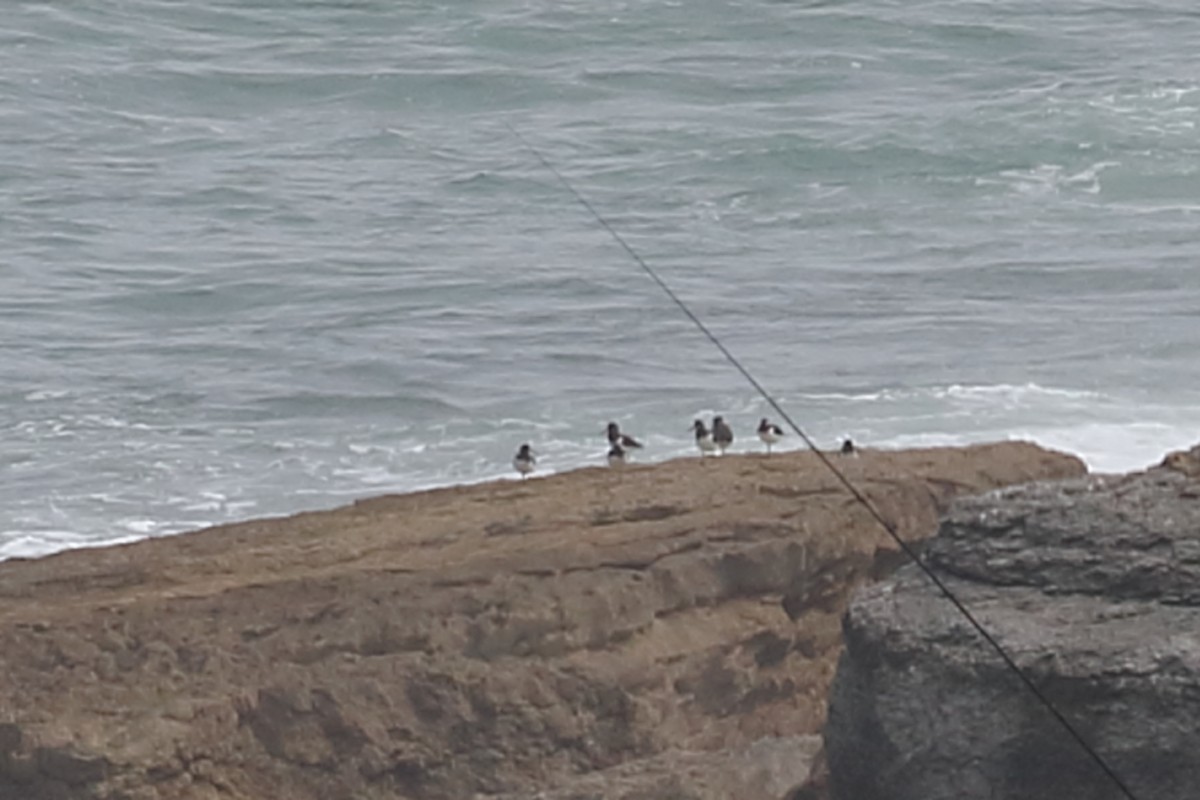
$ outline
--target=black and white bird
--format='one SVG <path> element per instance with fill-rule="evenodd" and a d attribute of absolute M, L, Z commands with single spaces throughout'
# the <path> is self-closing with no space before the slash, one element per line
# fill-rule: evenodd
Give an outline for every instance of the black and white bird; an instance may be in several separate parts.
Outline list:
<path fill-rule="evenodd" d="M 620 443 L 614 443 L 608 452 L 607 459 L 609 466 L 615 468 L 623 466 L 626 462 L 626 452 L 622 447 Z"/>
<path fill-rule="evenodd" d="M 723 417 L 719 416 L 714 416 L 712 426 L 712 438 L 716 446 L 722 455 L 728 447 L 732 444 L 734 436 L 732 430 L 728 424 L 724 422 Z"/>
<path fill-rule="evenodd" d="M 848 438 L 843 441 L 840 452 L 844 455 L 855 455 L 857 451 L 855 446 L 851 439 Z"/>
<path fill-rule="evenodd" d="M 693 424 L 693 428 L 696 444 L 701 452 L 702 456 L 716 451 L 717 447 L 712 434 L 701 419 L 696 419 Z"/>
<path fill-rule="evenodd" d="M 607 437 L 610 445 L 618 445 L 624 449 L 641 449 L 643 446 L 638 440 L 621 432 L 617 422 L 609 422 L 607 426 Z"/>
<path fill-rule="evenodd" d="M 536 457 L 528 443 L 521 445 L 512 462 L 514 468 L 524 479 L 535 469 L 536 461 Z"/>
<path fill-rule="evenodd" d="M 783 429 L 776 425 L 769 422 L 768 418 L 762 418 L 757 430 L 758 436 L 763 443 L 766 444 L 768 455 L 770 454 L 772 445 L 778 442 L 784 434 Z"/>

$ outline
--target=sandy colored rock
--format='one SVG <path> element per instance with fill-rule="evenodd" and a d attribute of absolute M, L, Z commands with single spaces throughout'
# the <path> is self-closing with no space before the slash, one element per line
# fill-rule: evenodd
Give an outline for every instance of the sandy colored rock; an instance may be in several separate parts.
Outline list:
<path fill-rule="evenodd" d="M 0 564 L 0 682 L 10 751 L 0 763 L 0 798 L 85 797 L 98 800 L 412 798 L 531 797 L 762 798 L 764 791 L 779 796 L 806 771 L 841 643 L 839 621 L 852 587 L 895 566 L 895 547 L 810 453 L 681 460 L 620 470 L 590 469 L 522 482 L 506 481 L 367 500 L 334 511 L 255 521 L 129 545 Z M 928 536 L 951 496 L 1014 483 L 1083 474 L 1078 460 L 1019 442 L 955 449 L 872 453 L 837 461 L 907 538 Z"/>

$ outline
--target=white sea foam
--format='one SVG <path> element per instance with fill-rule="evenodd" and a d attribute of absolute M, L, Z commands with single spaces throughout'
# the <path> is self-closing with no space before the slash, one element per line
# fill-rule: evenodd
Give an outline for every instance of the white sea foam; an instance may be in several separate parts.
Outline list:
<path fill-rule="evenodd" d="M 0 560 L 15 558 L 35 558 L 66 550 L 109 546 L 137 541 L 145 537 L 139 534 L 104 537 L 96 537 L 63 530 L 12 530 L 0 532 Z"/>
<path fill-rule="evenodd" d="M 928 390 L 932 397 L 984 404 L 1000 402 L 1006 406 L 1021 405 L 1029 406 L 1047 402 L 1070 401 L 1092 402 L 1103 399 L 1103 395 L 1094 391 L 1047 387 L 1032 383 L 1020 385 L 1003 384 L 989 385 L 950 385 L 943 388 L 935 388 Z M 910 396 L 920 397 L 919 393 Z"/>
<path fill-rule="evenodd" d="M 26 394 L 24 399 L 28 402 L 40 402 L 48 400 L 55 400 L 68 397 L 70 393 L 65 390 L 38 390 Z"/>
<path fill-rule="evenodd" d="M 181 509 L 186 512 L 193 513 L 211 513 L 218 512 L 224 507 L 224 503 L 213 501 L 207 501 L 198 503 L 186 503 L 181 505 Z"/>
<path fill-rule="evenodd" d="M 1124 472 L 1142 469 L 1159 462 L 1170 451 L 1189 448 L 1197 442 L 1194 430 L 1180 426 L 1156 423 L 1112 424 L 1092 423 L 1067 428 L 1013 433 L 1013 438 L 1029 438 L 1046 446 L 1075 454 L 1084 460 L 1092 472 Z"/>
<path fill-rule="evenodd" d="M 1031 382 L 1023 384 L 951 384 L 943 386 L 886 388 L 874 391 L 855 393 L 806 393 L 796 396 L 799 401 L 809 400 L 854 403 L 871 403 L 919 400 L 927 398 L 950 398 L 969 401 L 990 402 L 998 398 L 1011 401 L 1036 402 L 1040 397 L 1082 400 L 1095 400 L 1104 397 L 1097 391 L 1044 386 Z"/>

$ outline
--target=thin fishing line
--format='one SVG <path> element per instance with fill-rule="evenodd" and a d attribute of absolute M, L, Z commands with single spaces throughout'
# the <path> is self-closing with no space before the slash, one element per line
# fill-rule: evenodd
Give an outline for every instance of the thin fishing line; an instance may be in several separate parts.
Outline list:
<path fill-rule="evenodd" d="M 992 636 L 950 589 L 899 534 L 895 528 L 863 493 L 830 459 L 800 427 L 765 388 L 670 287 L 625 240 L 619 233 L 571 183 L 567 181 L 560 171 L 512 125 L 504 121 L 505 125 L 513 135 L 563 186 L 592 216 L 742 375 L 801 439 L 858 503 L 862 505 L 903 551 L 921 570 L 998 655 L 1006 666 L 1010 669 L 1129 800 L 1138 800 L 1124 782 L 1082 735 L 1016 663 L 996 638 Z"/>

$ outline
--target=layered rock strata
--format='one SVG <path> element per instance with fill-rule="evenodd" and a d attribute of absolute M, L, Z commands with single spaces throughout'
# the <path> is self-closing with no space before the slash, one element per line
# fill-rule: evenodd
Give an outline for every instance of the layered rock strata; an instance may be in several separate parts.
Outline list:
<path fill-rule="evenodd" d="M 1200 784 L 1200 493 L 1200 448 L 1169 457 L 1162 467 L 1127 476 L 1095 477 L 1002 490 L 958 501 L 926 549 L 929 563 L 1138 799 L 1169 800 L 1194 796 Z M 846 648 L 833 689 L 826 742 L 833 796 L 839 800 L 1103 800 L 1128 797 L 913 566 L 903 568 L 889 581 L 864 589 L 852 603 L 845 621 Z"/>
<path fill-rule="evenodd" d="M 839 623 L 850 589 L 895 565 L 895 548 L 810 454 L 677 461 L 622 470 L 591 469 L 521 482 L 506 481 L 362 501 L 346 508 L 221 527 L 180 536 L 0 566 L 0 798 L 263 800 L 530 798 L 698 800 L 778 797 L 803 778 L 825 716 L 827 689 L 841 644 Z M 1022 443 L 863 455 L 840 463 L 906 537 L 924 537 L 952 496 L 1024 481 L 1082 473 L 1079 461 Z"/>

